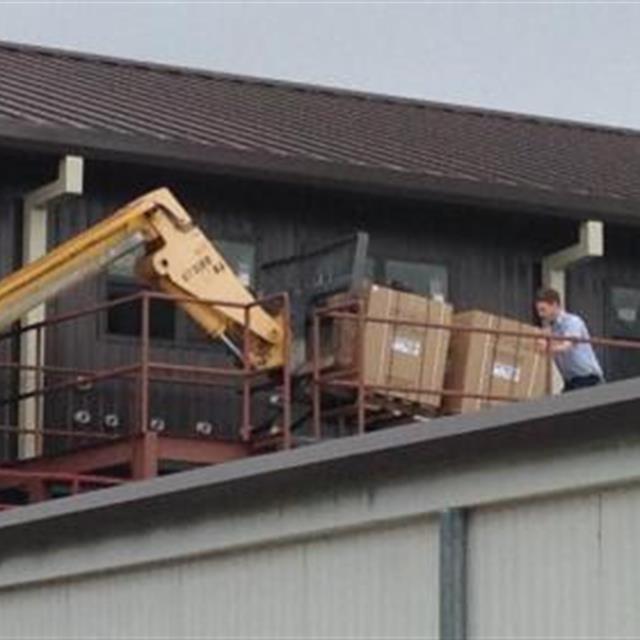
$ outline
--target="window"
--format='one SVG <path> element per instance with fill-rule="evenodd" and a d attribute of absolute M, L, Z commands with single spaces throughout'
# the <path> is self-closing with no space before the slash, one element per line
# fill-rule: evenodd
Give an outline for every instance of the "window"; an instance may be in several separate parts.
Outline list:
<path fill-rule="evenodd" d="M 220 240 L 216 239 L 216 246 L 244 286 L 249 288 L 255 283 L 255 247 L 252 243 L 239 241 Z M 180 335 L 179 339 L 191 343 L 202 343 L 211 344 L 211 340 L 201 327 L 189 318 L 185 312 L 178 310 Z"/>
<path fill-rule="evenodd" d="M 607 333 L 614 338 L 633 340 L 640 340 L 640 288 L 613 286 L 609 291 L 607 318 Z M 606 366 L 606 377 L 610 381 L 640 376 L 640 352 L 630 349 L 613 348 L 602 350 L 603 359 Z"/>
<path fill-rule="evenodd" d="M 144 289 L 135 276 L 135 263 L 144 251 L 140 248 L 125 255 L 110 265 L 107 271 L 107 300 L 112 301 L 132 295 Z M 118 305 L 109 309 L 107 313 L 106 328 L 108 334 L 127 336 L 137 336 L 141 335 L 142 307 L 140 300 L 136 300 Z M 176 308 L 171 302 L 164 300 L 151 300 L 150 305 L 149 336 L 156 339 L 174 340 L 176 336 Z"/>
<path fill-rule="evenodd" d="M 407 290 L 419 294 L 436 298 L 447 299 L 448 295 L 448 275 L 447 268 L 443 265 L 412 261 L 372 258 L 368 258 L 367 271 L 370 278 L 375 282 Z"/>
<path fill-rule="evenodd" d="M 640 339 L 640 289 L 624 287 L 612 287 L 611 292 L 610 317 L 612 333 L 613 337 L 625 338 Z"/>
<path fill-rule="evenodd" d="M 151 338 L 164 340 L 194 342 L 208 341 L 207 337 L 191 319 L 172 302 L 167 300 L 153 299 L 150 304 L 150 315 L 149 332 Z M 107 272 L 106 297 L 110 301 L 135 294 L 144 288 L 135 275 L 135 266 L 137 259 L 144 253 L 141 249 L 129 253 L 110 265 Z M 255 246 L 247 242 L 217 240 L 216 244 L 244 286 L 251 286 L 255 277 Z M 140 336 L 142 313 L 140 301 L 131 301 L 112 308 L 107 312 L 106 329 L 107 334 L 125 336 Z"/>
<path fill-rule="evenodd" d="M 238 277 L 243 284 L 248 287 L 252 286 L 255 281 L 255 247 L 252 243 L 235 241 L 217 240 L 216 245 Z"/>
<path fill-rule="evenodd" d="M 141 336 L 142 309 L 141 300 L 135 300 L 110 308 L 107 313 L 107 332 L 114 335 Z M 149 329 L 150 338 L 172 340 L 176 338 L 176 310 L 169 300 L 150 300 Z M 139 285 L 134 282 L 126 282 L 110 281 L 107 287 L 107 300 L 111 301 L 133 295 L 142 289 Z"/>

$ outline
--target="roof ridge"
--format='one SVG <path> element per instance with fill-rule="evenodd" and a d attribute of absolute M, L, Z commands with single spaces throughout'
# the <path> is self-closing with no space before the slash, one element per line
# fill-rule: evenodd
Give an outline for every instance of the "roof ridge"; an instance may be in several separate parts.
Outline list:
<path fill-rule="evenodd" d="M 382 103 L 478 117 L 483 117 L 535 124 L 545 126 L 584 130 L 606 135 L 629 136 L 640 136 L 640 129 L 595 123 L 475 106 L 433 101 L 366 91 L 279 79 L 266 78 L 204 69 L 158 62 L 111 56 L 63 48 L 37 45 L 0 40 L 0 49 L 10 50 L 61 58 L 71 58 L 82 62 L 120 66 L 170 74 L 206 78 L 222 82 L 243 83 L 286 90 L 293 92 L 322 94 L 342 98 Z"/>

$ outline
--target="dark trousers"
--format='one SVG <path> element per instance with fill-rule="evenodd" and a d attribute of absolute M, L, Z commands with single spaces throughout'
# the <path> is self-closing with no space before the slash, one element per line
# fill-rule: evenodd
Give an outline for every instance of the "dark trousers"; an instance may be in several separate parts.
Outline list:
<path fill-rule="evenodd" d="M 603 382 L 602 378 L 596 375 L 590 375 L 588 376 L 575 377 L 565 381 L 563 392 L 567 392 L 579 389 L 588 387 L 595 386 Z"/>

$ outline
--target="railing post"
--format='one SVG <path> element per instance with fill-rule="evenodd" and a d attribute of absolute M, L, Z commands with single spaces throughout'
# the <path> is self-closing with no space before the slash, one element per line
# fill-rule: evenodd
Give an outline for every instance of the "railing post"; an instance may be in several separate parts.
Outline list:
<path fill-rule="evenodd" d="M 365 433 L 365 348 L 366 310 L 364 300 L 359 297 L 358 302 L 357 329 L 357 352 L 358 364 L 357 368 L 358 372 L 357 403 L 357 426 L 359 435 Z"/>
<path fill-rule="evenodd" d="M 553 392 L 553 378 L 552 355 L 552 340 L 549 334 L 545 339 L 546 347 L 545 351 L 546 381 L 546 394 L 550 396 Z"/>
<path fill-rule="evenodd" d="M 36 369 L 34 374 L 36 395 L 34 399 L 35 403 L 35 422 L 34 427 L 37 431 L 34 435 L 34 446 L 36 455 L 42 455 L 44 451 L 44 406 L 45 398 L 43 386 L 44 386 L 44 378 L 42 368 L 44 364 L 43 341 L 43 325 L 39 325 L 36 330 Z"/>
<path fill-rule="evenodd" d="M 283 425 L 283 445 L 285 449 L 290 449 L 292 444 L 291 423 L 291 404 L 292 400 L 291 395 L 291 346 L 290 305 L 288 293 L 284 293 L 282 303 L 282 313 L 284 334 L 283 339 L 283 370 L 282 374 L 283 378 L 283 413 L 282 417 Z"/>
<path fill-rule="evenodd" d="M 141 352 L 139 381 L 140 385 L 139 393 L 140 397 L 139 416 L 139 423 L 137 432 L 130 434 L 131 440 L 131 476 L 135 479 L 143 479 L 157 476 L 157 434 L 149 431 L 149 363 L 150 341 L 150 297 L 148 292 L 143 291 L 141 295 Z"/>
<path fill-rule="evenodd" d="M 320 311 L 314 308 L 312 319 L 312 426 L 314 439 L 320 440 L 322 436 L 321 419 L 321 401 L 320 360 L 321 356 L 320 351 Z"/>
<path fill-rule="evenodd" d="M 143 434 L 147 432 L 149 424 L 149 355 L 150 329 L 149 325 L 150 315 L 150 305 L 149 294 L 143 290 L 141 301 L 142 308 L 141 319 L 141 351 L 140 374 L 140 403 L 139 412 L 140 420 L 138 433 Z"/>
<path fill-rule="evenodd" d="M 251 381 L 250 376 L 251 370 L 250 353 L 250 312 L 251 308 L 248 304 L 244 309 L 243 345 L 242 346 L 243 361 L 242 396 L 242 411 L 241 438 L 245 441 L 249 441 L 251 437 Z"/>

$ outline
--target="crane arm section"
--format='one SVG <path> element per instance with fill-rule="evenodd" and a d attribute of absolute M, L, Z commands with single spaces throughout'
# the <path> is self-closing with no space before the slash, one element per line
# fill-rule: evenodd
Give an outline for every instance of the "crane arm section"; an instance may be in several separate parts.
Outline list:
<path fill-rule="evenodd" d="M 250 357 L 252 365 L 259 368 L 279 367 L 283 362 L 285 332 L 282 320 L 271 315 L 259 306 L 252 306 L 248 314 L 242 306 L 226 306 L 222 302 L 245 306 L 254 303 L 254 298 L 238 278 L 220 253 L 192 220 L 188 213 L 168 189 L 163 188 L 151 192 L 126 205 L 109 217 L 60 245 L 41 258 L 0 280 L 0 328 L 10 325 L 30 309 L 48 300 L 66 288 L 104 269 L 112 262 L 139 247 L 144 247 L 144 254 L 137 264 L 137 271 L 140 277 L 159 290 L 180 297 L 178 303 L 211 337 L 229 340 L 247 330 L 250 338 Z"/>

